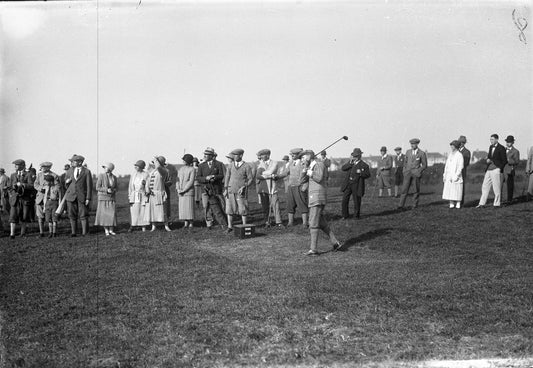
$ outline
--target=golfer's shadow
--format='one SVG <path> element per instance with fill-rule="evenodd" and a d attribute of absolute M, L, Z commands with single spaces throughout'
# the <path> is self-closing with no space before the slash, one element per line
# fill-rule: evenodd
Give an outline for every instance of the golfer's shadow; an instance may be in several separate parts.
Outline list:
<path fill-rule="evenodd" d="M 382 228 L 374 230 L 367 232 L 355 237 L 353 237 L 345 241 L 343 246 L 340 251 L 345 251 L 352 247 L 360 245 L 359 243 L 367 241 L 390 234 L 394 228 L 389 227 L 387 228 Z"/>

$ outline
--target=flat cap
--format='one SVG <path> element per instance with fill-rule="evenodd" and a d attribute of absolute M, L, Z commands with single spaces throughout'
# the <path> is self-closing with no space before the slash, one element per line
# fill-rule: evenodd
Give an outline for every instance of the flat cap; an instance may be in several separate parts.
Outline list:
<path fill-rule="evenodd" d="M 82 162 L 86 159 L 84 157 L 80 155 L 74 154 L 70 160 L 71 162 L 73 161 L 77 161 Z"/>
<path fill-rule="evenodd" d="M 296 154 L 296 155 L 300 154 L 303 150 L 303 148 L 294 148 L 290 150 L 291 155 L 292 154 Z"/>
<path fill-rule="evenodd" d="M 235 155 L 242 155 L 244 154 L 244 150 L 239 148 L 237 148 L 230 152 L 230 154 Z"/>
<path fill-rule="evenodd" d="M 225 155 L 226 158 L 234 160 L 232 159 L 234 159 L 234 155 L 230 153 L 229 153 Z"/>
<path fill-rule="evenodd" d="M 5 173 L 5 169 L 4 168 L 0 168 L 0 173 L 4 174 Z"/>
<path fill-rule="evenodd" d="M 380 150 L 380 152 L 386 152 L 387 151 L 387 147 L 386 146 L 382 146 Z"/>
<path fill-rule="evenodd" d="M 466 136 L 462 135 L 458 138 L 458 140 L 459 142 L 464 144 L 467 143 L 467 139 Z"/>
<path fill-rule="evenodd" d="M 402 149 L 402 148 L 398 146 L 399 147 L 397 147 L 393 150 L 397 151 L 401 151 Z"/>
<path fill-rule="evenodd" d="M 257 154 L 258 156 L 263 155 L 270 155 L 271 153 L 272 152 L 268 149 L 263 149 L 257 152 Z"/>
<path fill-rule="evenodd" d="M 50 162 L 42 162 L 40 165 L 40 167 L 51 167 L 54 165 Z"/>
<path fill-rule="evenodd" d="M 310 155 L 311 158 L 314 158 L 315 156 L 315 154 L 313 150 L 307 149 L 308 150 L 304 150 L 300 153 L 300 157 L 303 157 L 305 155 Z"/>
<path fill-rule="evenodd" d="M 418 144 L 420 143 L 420 139 L 416 138 L 411 138 L 413 139 L 410 139 L 409 143 L 412 144 Z"/>
<path fill-rule="evenodd" d="M 352 151 L 351 156 L 355 157 L 360 156 L 361 156 L 363 152 L 362 152 L 360 148 L 354 148 L 353 153 Z"/>
<path fill-rule="evenodd" d="M 207 147 L 204 151 L 204 155 L 213 155 L 214 157 L 215 153 L 215 152 L 213 148 L 209 147 Z"/>
<path fill-rule="evenodd" d="M 288 155 L 284 155 L 282 159 L 284 161 L 289 161 L 289 156 Z"/>
<path fill-rule="evenodd" d="M 25 161 L 21 159 L 18 159 L 12 162 L 14 163 L 12 164 L 17 165 L 25 165 Z"/>

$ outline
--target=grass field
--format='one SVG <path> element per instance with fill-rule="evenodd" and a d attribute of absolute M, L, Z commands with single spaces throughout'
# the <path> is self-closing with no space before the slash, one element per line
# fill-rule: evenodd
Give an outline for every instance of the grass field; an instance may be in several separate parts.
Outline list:
<path fill-rule="evenodd" d="M 521 202 L 498 209 L 473 209 L 472 204 L 479 197 L 477 184 L 467 196 L 468 208 L 450 211 L 440 198 L 441 186 L 424 186 L 419 209 L 397 213 L 397 199 L 364 197 L 362 220 L 341 220 L 339 188 L 331 188 L 327 210 L 333 230 L 346 242 L 345 251 L 305 257 L 310 235 L 303 229 L 260 229 L 257 238 L 240 240 L 219 230 L 208 231 L 204 228 L 178 229 L 172 232 L 126 233 L 124 225 L 116 237 L 106 238 L 101 231 L 84 238 L 59 237 L 50 241 L 33 236 L 12 241 L 5 237 L 1 240 L 0 327 L 0 367 L 189 367 L 298 365 L 303 366 L 391 366 L 438 359 L 516 358 L 533 364 L 533 257 L 532 202 Z M 120 206 L 119 221 L 127 223 L 128 207 Z M 330 249 L 323 237 L 319 248 Z M 258 220 L 258 204 L 251 203 Z"/>

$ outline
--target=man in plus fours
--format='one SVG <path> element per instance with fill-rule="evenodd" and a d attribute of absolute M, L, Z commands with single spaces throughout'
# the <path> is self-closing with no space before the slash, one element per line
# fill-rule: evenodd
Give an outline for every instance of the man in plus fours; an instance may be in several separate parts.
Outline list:
<path fill-rule="evenodd" d="M 313 150 L 307 150 L 302 153 L 303 166 L 309 183 L 309 194 L 308 198 L 309 214 L 309 224 L 311 240 L 310 243 L 310 249 L 306 254 L 312 256 L 320 254 L 317 249 L 319 233 L 321 229 L 328 237 L 333 246 L 333 250 L 339 250 L 342 245 L 335 236 L 324 216 L 324 209 L 327 202 L 327 194 L 326 173 L 327 169 L 322 162 L 316 160 Z"/>
<path fill-rule="evenodd" d="M 493 134 L 490 138 L 490 144 L 488 156 L 486 160 L 487 165 L 482 186 L 482 194 L 477 208 L 483 208 L 486 204 L 491 187 L 492 187 L 495 196 L 493 206 L 496 207 L 501 207 L 501 176 L 507 161 L 506 149 L 502 145 L 498 143 L 498 134 Z"/>
<path fill-rule="evenodd" d="M 85 158 L 80 155 L 74 155 L 71 159 L 71 167 L 67 172 L 65 178 L 65 184 L 67 187 L 65 194 L 68 214 L 71 226 L 71 236 L 75 238 L 77 231 L 78 218 L 81 222 L 82 230 L 82 235 L 87 235 L 89 226 L 89 206 L 92 196 L 93 181 L 91 171 L 82 166 Z"/>
<path fill-rule="evenodd" d="M 41 170 L 37 175 L 34 183 L 34 187 L 37 193 L 36 196 L 36 204 L 35 206 L 36 216 L 38 220 L 40 236 L 44 237 L 45 203 L 45 198 L 46 188 L 48 187 L 48 183 L 45 179 L 46 175 L 50 175 L 54 177 L 54 185 L 60 188 L 60 180 L 59 176 L 55 173 L 51 171 L 52 163 L 50 162 L 44 162 L 40 164 Z"/>
<path fill-rule="evenodd" d="M 411 149 L 406 152 L 406 159 L 403 174 L 404 172 L 404 181 L 398 209 L 403 209 L 405 205 L 406 200 L 411 184 L 414 184 L 414 198 L 413 209 L 418 206 L 420 191 L 420 182 L 423 171 L 427 168 L 427 156 L 418 146 L 420 142 L 419 138 L 414 138 L 409 141 L 411 145 Z"/>
<path fill-rule="evenodd" d="M 202 194 L 201 195 L 202 203 L 204 210 L 204 216 L 208 229 L 211 229 L 215 220 L 222 226 L 226 226 L 227 224 L 224 212 L 224 205 L 221 200 L 220 196 L 222 195 L 224 186 L 224 179 L 226 170 L 224 164 L 214 159 L 215 152 L 213 148 L 208 147 L 204 152 L 204 161 L 199 164 L 196 178 L 201 187 Z"/>
<path fill-rule="evenodd" d="M 261 204 L 266 225 L 270 227 L 270 215 L 274 215 L 276 226 L 281 227 L 282 223 L 278 194 L 278 162 L 271 159 L 271 151 L 268 149 L 263 149 L 258 152 L 258 154 L 261 158 L 256 174 L 256 178 L 258 193 L 261 199 Z"/>
<path fill-rule="evenodd" d="M 225 178 L 225 189 L 227 200 L 226 209 L 228 224 L 228 232 L 231 232 L 233 228 L 233 216 L 240 215 L 242 219 L 242 224 L 247 224 L 247 217 L 249 213 L 248 202 L 248 189 L 254 180 L 252 166 L 242 160 L 244 152 L 242 149 L 234 149 L 231 153 L 234 157 L 234 162 L 230 167 Z"/>
<path fill-rule="evenodd" d="M 292 158 L 289 163 L 288 169 L 283 171 L 280 175 L 281 178 L 288 177 L 289 179 L 288 183 L 287 197 L 288 227 L 293 226 L 294 224 L 295 212 L 298 207 L 302 215 L 302 221 L 304 229 L 308 227 L 308 211 L 309 213 L 308 204 L 307 191 L 308 185 L 307 178 L 305 175 L 304 168 L 300 159 L 300 155 L 303 150 L 302 148 L 293 148 L 290 152 Z"/>
<path fill-rule="evenodd" d="M 350 161 L 342 166 L 343 171 L 347 172 L 344 182 L 341 188 L 343 193 L 342 204 L 342 218 L 345 219 L 349 218 L 349 204 L 350 196 L 353 196 L 355 218 L 360 218 L 361 202 L 365 192 L 365 180 L 371 177 L 369 166 L 361 158 L 362 152 L 359 148 L 355 148 L 352 153 Z"/>
<path fill-rule="evenodd" d="M 15 166 L 15 172 L 11 174 L 9 182 L 10 184 L 8 191 L 10 208 L 10 216 L 9 220 L 10 224 L 10 234 L 11 240 L 15 238 L 16 223 L 21 223 L 21 231 L 20 235 L 24 236 L 26 232 L 26 226 L 27 222 L 30 222 L 30 214 L 32 202 L 32 197 L 34 190 L 34 179 L 31 172 L 25 170 L 25 160 L 19 159 L 12 162 Z"/>

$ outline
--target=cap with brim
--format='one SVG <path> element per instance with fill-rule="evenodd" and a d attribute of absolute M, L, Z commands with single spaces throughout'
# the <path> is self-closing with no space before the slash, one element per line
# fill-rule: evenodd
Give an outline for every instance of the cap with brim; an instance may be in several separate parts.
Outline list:
<path fill-rule="evenodd" d="M 204 151 L 204 155 L 214 155 L 215 153 L 214 149 L 210 147 L 207 147 Z"/>
<path fill-rule="evenodd" d="M 311 158 L 314 158 L 315 156 L 315 154 L 313 150 L 311 150 L 307 149 L 309 150 L 304 150 L 300 153 L 300 157 L 303 157 L 305 155 L 310 155 Z"/>
<path fill-rule="evenodd" d="M 145 161 L 141 160 L 139 160 L 133 165 L 138 167 L 140 168 L 143 169 L 147 166 L 146 165 Z"/>
<path fill-rule="evenodd" d="M 397 147 L 393 150 L 397 151 L 401 151 L 403 149 L 401 147 Z"/>
<path fill-rule="evenodd" d="M 14 163 L 12 164 L 17 165 L 25 165 L 25 161 L 21 159 L 18 159 L 12 162 Z"/>
<path fill-rule="evenodd" d="M 458 138 L 458 140 L 459 142 L 464 144 L 467 143 L 467 139 L 466 136 L 462 135 Z"/>
<path fill-rule="evenodd" d="M 510 143 L 516 142 L 515 141 L 515 140 L 514 136 L 510 135 L 505 139 L 505 142 Z"/>
<path fill-rule="evenodd" d="M 352 151 L 351 156 L 355 157 L 357 156 L 361 156 L 363 152 L 362 152 L 360 148 L 354 148 L 353 153 Z"/>
<path fill-rule="evenodd" d="M 83 156 L 79 155 L 73 155 L 71 159 L 70 158 L 71 163 L 73 161 L 82 162 L 86 159 Z"/>
<path fill-rule="evenodd" d="M 290 150 L 290 153 L 293 154 L 297 155 L 301 153 L 303 150 L 303 148 L 294 148 Z"/>
<path fill-rule="evenodd" d="M 271 153 L 272 152 L 268 149 L 263 149 L 257 152 L 257 156 L 266 155 L 270 155 Z"/>
<path fill-rule="evenodd" d="M 4 168 L 0 168 L 0 173 L 5 173 L 5 169 Z"/>
<path fill-rule="evenodd" d="M 239 148 L 238 149 L 234 149 L 234 150 L 230 152 L 230 154 L 235 155 L 242 155 L 244 154 L 244 150 Z"/>
<path fill-rule="evenodd" d="M 380 150 L 380 152 L 386 152 L 387 150 L 388 149 L 384 146 L 382 146 Z"/>
<path fill-rule="evenodd" d="M 288 155 L 284 155 L 282 159 L 282 160 L 287 161 L 289 161 L 289 156 Z"/>
<path fill-rule="evenodd" d="M 40 165 L 40 167 L 51 167 L 54 165 L 50 162 L 42 162 Z"/>
<path fill-rule="evenodd" d="M 416 138 L 414 138 L 410 140 L 409 143 L 412 144 L 416 144 L 420 143 L 420 139 Z"/>
<path fill-rule="evenodd" d="M 230 153 L 229 153 L 225 155 L 226 158 L 234 160 L 232 159 L 234 159 L 234 155 Z"/>
<path fill-rule="evenodd" d="M 101 166 L 104 168 L 107 168 L 111 170 L 112 172 L 115 168 L 115 165 L 112 163 L 107 163 Z"/>

